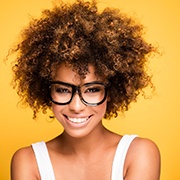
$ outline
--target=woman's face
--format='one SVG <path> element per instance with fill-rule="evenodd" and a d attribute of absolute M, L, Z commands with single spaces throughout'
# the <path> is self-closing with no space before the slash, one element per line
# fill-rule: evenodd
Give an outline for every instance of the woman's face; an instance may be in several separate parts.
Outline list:
<path fill-rule="evenodd" d="M 64 105 L 60 105 L 53 103 L 52 104 L 52 109 L 56 118 L 62 125 L 63 126 L 66 133 L 73 137 L 82 137 L 87 135 L 95 130 L 95 129 L 102 128 L 102 124 L 101 121 L 106 111 L 107 105 L 107 97 L 103 103 L 97 106 L 93 106 L 85 105 L 80 98 L 79 94 L 75 92 L 73 97 L 70 103 Z M 86 76 L 85 79 L 81 80 L 77 74 L 69 67 L 68 67 L 63 64 L 57 69 L 57 71 L 54 80 L 54 81 L 66 83 L 71 84 L 77 86 L 81 86 L 81 85 L 93 82 L 103 82 L 103 80 L 99 77 L 97 77 L 94 73 L 94 68 L 93 66 L 89 66 L 89 72 Z M 60 96 L 62 96 L 66 97 L 66 94 L 69 95 L 71 91 L 70 92 L 68 88 L 64 88 L 64 86 L 56 87 L 56 91 L 54 92 L 60 93 Z M 91 89 L 88 89 L 83 92 L 81 92 L 85 94 L 82 96 L 86 97 L 87 96 L 88 101 L 91 101 L 94 97 L 95 99 L 95 94 L 94 96 L 95 91 Z M 92 98 L 88 99 L 91 95 L 92 93 Z M 87 93 L 91 93 L 90 95 Z"/>

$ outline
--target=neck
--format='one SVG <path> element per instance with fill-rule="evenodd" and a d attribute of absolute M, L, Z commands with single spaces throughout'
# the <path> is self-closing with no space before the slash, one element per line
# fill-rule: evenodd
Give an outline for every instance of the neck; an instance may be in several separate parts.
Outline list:
<path fill-rule="evenodd" d="M 92 132 L 85 136 L 80 138 L 76 138 L 72 137 L 65 132 L 65 131 L 62 133 L 60 137 L 61 141 L 61 147 L 63 147 L 64 151 L 67 152 L 72 153 L 77 155 L 79 154 L 83 155 L 84 154 L 86 155 L 92 153 L 97 149 L 100 148 L 106 144 L 108 135 L 110 132 L 101 124 L 100 123 L 99 127 L 95 128 Z"/>

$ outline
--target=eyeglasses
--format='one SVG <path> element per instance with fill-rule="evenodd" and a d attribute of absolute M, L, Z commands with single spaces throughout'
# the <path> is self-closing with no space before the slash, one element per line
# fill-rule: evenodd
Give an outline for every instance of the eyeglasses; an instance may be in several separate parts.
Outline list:
<path fill-rule="evenodd" d="M 69 104 L 72 100 L 76 92 L 79 96 L 81 101 L 86 105 L 91 106 L 96 106 L 101 104 L 105 101 L 107 94 L 107 86 L 101 82 L 94 82 L 86 83 L 80 86 L 76 86 L 72 84 L 67 83 L 58 81 L 52 81 L 50 87 L 51 97 L 51 101 L 56 104 L 59 105 L 64 105 Z"/>

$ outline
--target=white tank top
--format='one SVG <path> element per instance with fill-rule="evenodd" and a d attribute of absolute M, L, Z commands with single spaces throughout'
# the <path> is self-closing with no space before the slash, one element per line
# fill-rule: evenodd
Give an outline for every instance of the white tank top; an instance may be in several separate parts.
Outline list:
<path fill-rule="evenodd" d="M 34 144 L 32 144 L 32 147 L 35 154 L 36 159 L 40 174 L 41 180 L 55 180 L 55 177 L 51 161 L 49 155 L 47 147 L 45 142 L 41 141 L 43 142 L 38 142 Z M 112 169 L 111 180 L 123 180 L 123 170 L 125 158 L 129 147 L 134 138 L 138 136 L 136 135 L 124 135 L 119 142 L 115 153 L 113 162 Z"/>

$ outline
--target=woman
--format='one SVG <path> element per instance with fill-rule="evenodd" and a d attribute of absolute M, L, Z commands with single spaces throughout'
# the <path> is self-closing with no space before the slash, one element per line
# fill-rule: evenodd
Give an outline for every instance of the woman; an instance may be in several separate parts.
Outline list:
<path fill-rule="evenodd" d="M 56 6 L 51 10 L 44 10 L 41 18 L 33 20 L 30 24 L 22 33 L 21 41 L 13 51 L 18 53 L 13 69 L 15 86 L 23 102 L 27 103 L 34 110 L 34 118 L 36 118 L 37 113 L 40 109 L 45 113 L 48 108 L 52 110 L 56 119 L 61 123 L 64 129 L 63 133 L 48 142 L 39 142 L 19 150 L 13 155 L 11 166 L 11 176 L 12 180 L 45 179 L 51 180 L 55 179 L 60 180 L 89 180 L 93 179 L 104 180 L 141 180 L 158 180 L 160 172 L 160 155 L 157 147 L 152 141 L 132 135 L 120 135 L 106 129 L 102 124 L 102 118 L 109 119 L 118 115 L 118 111 L 122 113 L 128 109 L 129 105 L 132 101 L 136 101 L 137 97 L 148 85 L 152 86 L 151 80 L 145 69 L 145 66 L 148 56 L 157 50 L 145 41 L 142 36 L 143 27 L 132 20 L 125 15 L 116 10 L 106 8 L 102 13 L 98 12 L 96 2 L 86 2 L 79 0 L 70 5 L 64 4 Z"/>

